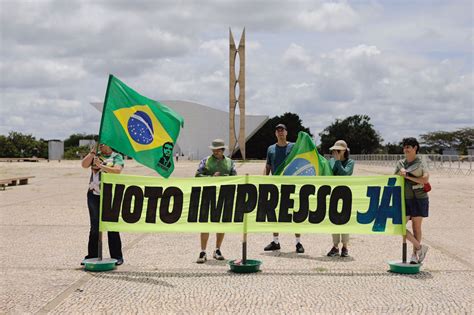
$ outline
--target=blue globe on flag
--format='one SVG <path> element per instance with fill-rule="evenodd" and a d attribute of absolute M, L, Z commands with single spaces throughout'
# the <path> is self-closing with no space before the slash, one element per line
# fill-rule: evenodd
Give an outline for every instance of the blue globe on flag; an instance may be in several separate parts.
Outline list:
<path fill-rule="evenodd" d="M 149 144 L 153 141 L 154 133 L 152 121 L 148 114 L 142 111 L 137 111 L 130 117 L 127 124 L 128 132 L 131 138 L 136 142 L 144 145 Z"/>
<path fill-rule="evenodd" d="M 293 176 L 316 176 L 316 170 L 314 166 L 306 159 L 302 158 L 296 158 L 285 168 L 282 175 Z"/>

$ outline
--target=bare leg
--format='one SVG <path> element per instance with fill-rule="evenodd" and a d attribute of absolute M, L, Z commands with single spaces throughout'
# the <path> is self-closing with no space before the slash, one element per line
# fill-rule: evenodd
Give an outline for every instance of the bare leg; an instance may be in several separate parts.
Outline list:
<path fill-rule="evenodd" d="M 422 226 L 423 217 L 412 217 L 412 225 L 414 237 L 416 238 L 419 243 L 421 243 L 422 237 L 422 233 L 421 224 Z"/>
<path fill-rule="evenodd" d="M 216 233 L 216 248 L 219 248 L 220 250 L 224 237 L 225 234 L 223 233 Z"/>
<path fill-rule="evenodd" d="M 406 236 L 407 240 L 411 242 L 413 245 L 413 252 L 415 252 L 415 250 L 419 250 L 421 246 L 420 243 L 408 229 L 406 232 Z"/>
<path fill-rule="evenodd" d="M 209 233 L 201 233 L 200 235 L 201 245 L 201 249 L 202 251 L 206 251 L 208 239 L 209 239 Z"/>
<path fill-rule="evenodd" d="M 340 242 L 341 236 L 341 234 L 332 234 L 333 243 L 333 247 L 338 248 Z"/>
<path fill-rule="evenodd" d="M 345 246 L 346 250 L 348 245 L 349 239 L 349 234 L 341 234 L 341 240 L 344 248 Z"/>

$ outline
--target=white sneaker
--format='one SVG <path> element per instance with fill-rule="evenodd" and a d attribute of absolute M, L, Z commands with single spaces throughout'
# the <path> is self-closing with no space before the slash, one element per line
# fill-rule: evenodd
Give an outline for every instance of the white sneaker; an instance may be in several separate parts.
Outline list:
<path fill-rule="evenodd" d="M 223 260 L 225 259 L 220 250 L 221 249 L 216 249 L 213 254 L 213 258 L 217 260 Z"/>
<path fill-rule="evenodd" d="M 420 249 L 416 251 L 416 253 L 418 256 L 418 263 L 422 263 L 426 256 L 426 254 L 429 248 L 427 245 L 421 245 L 421 247 Z"/>
<path fill-rule="evenodd" d="M 201 264 L 205 262 L 206 262 L 207 258 L 207 256 L 205 252 L 201 252 L 199 256 L 199 257 L 196 262 L 199 264 Z"/>
<path fill-rule="evenodd" d="M 418 264 L 418 258 L 416 254 L 417 253 L 413 253 L 410 260 L 410 264 Z"/>

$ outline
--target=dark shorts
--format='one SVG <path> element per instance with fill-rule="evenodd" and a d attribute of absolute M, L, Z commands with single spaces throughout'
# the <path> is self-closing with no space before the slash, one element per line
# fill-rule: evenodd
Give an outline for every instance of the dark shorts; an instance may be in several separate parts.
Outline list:
<path fill-rule="evenodd" d="M 406 204 L 406 215 L 412 217 L 428 217 L 429 211 L 429 199 L 427 198 L 425 199 L 407 199 L 405 200 Z"/>

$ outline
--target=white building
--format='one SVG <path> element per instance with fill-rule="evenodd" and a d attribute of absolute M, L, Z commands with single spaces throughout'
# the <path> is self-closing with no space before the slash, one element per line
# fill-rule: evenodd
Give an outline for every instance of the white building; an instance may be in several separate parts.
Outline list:
<path fill-rule="evenodd" d="M 213 139 L 220 138 L 225 140 L 227 145 L 229 141 L 229 112 L 216 109 L 201 104 L 185 101 L 169 100 L 159 102 L 169 107 L 181 115 L 184 119 L 184 127 L 181 131 L 174 151 L 183 154 L 188 159 L 200 159 L 210 154 L 210 150 L 208 147 Z M 246 115 L 246 142 L 265 124 L 269 117 L 265 115 Z M 103 103 L 90 103 L 102 113 Z M 239 116 L 236 116 L 236 128 L 238 133 L 239 125 Z"/>

